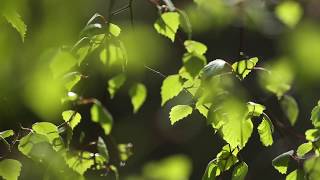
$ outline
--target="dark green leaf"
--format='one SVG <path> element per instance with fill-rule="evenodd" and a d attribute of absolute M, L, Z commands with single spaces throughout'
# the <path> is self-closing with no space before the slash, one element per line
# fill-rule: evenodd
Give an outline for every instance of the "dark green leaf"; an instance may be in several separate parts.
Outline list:
<path fill-rule="evenodd" d="M 298 105 L 296 101 L 292 96 L 286 95 L 281 99 L 281 105 L 282 109 L 285 113 L 290 122 L 290 123 L 293 127 L 298 117 L 299 111 Z"/>
<path fill-rule="evenodd" d="M 292 150 L 290 151 L 289 151 L 278 156 L 272 160 L 272 164 L 276 170 L 277 170 L 282 174 L 286 174 L 288 167 L 289 161 L 291 157 L 294 153 L 294 151 Z"/>
<path fill-rule="evenodd" d="M 136 83 L 130 88 L 129 93 L 129 94 L 131 98 L 131 102 L 133 106 L 133 112 L 136 113 L 140 108 L 143 104 L 144 103 L 147 96 L 147 90 L 145 86 L 141 83 Z"/>
<path fill-rule="evenodd" d="M 203 68 L 203 71 L 202 78 L 206 80 L 207 79 L 211 78 L 211 77 L 231 72 L 231 68 L 226 61 L 219 59 L 215 59 L 217 60 L 212 61 Z"/>
<path fill-rule="evenodd" d="M 97 147 L 99 154 L 103 156 L 108 163 L 109 161 L 109 153 L 106 145 L 104 141 L 101 137 L 99 137 L 97 143 Z"/>
<path fill-rule="evenodd" d="M 125 82 L 126 80 L 126 75 L 123 73 L 120 74 L 112 78 L 108 81 L 108 91 L 110 95 L 111 98 L 113 98 L 115 94 Z"/>
<path fill-rule="evenodd" d="M 99 101 L 97 100 L 96 99 L 92 107 L 91 108 L 90 113 L 91 111 L 91 118 L 93 122 L 95 122 L 100 123 L 100 124 L 104 130 L 104 131 L 106 135 L 110 134 L 113 124 L 113 118 L 109 111 L 103 107 Z"/>

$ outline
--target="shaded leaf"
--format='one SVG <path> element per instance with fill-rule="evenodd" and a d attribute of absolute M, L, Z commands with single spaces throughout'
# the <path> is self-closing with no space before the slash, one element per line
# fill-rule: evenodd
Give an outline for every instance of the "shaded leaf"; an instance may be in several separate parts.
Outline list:
<path fill-rule="evenodd" d="M 231 69 L 226 61 L 220 59 L 216 59 L 216 60 L 210 62 L 203 68 L 203 72 L 202 77 L 204 79 L 208 79 L 214 76 L 219 75 L 226 73 L 231 72 Z"/>
<path fill-rule="evenodd" d="M 109 156 L 109 152 L 106 145 L 104 141 L 101 137 L 99 137 L 97 143 L 97 148 L 100 155 L 104 157 L 107 162 L 109 162 L 110 157 Z"/>
<path fill-rule="evenodd" d="M 200 55 L 204 55 L 202 54 L 206 53 L 207 49 L 207 46 L 202 43 L 196 41 L 190 40 L 186 40 L 184 43 L 185 48 L 186 48 L 189 53 L 195 53 Z"/>
<path fill-rule="evenodd" d="M 147 90 L 145 86 L 141 83 L 136 83 L 130 88 L 129 93 L 129 94 L 131 98 L 131 102 L 133 106 L 133 110 L 135 114 L 138 111 L 145 101 L 147 96 Z"/>
<path fill-rule="evenodd" d="M 319 101 L 317 106 L 314 107 L 311 113 L 311 120 L 313 125 L 318 128 L 319 126 L 320 128 L 320 101 Z"/>
<path fill-rule="evenodd" d="M 248 166 L 245 162 L 241 162 L 240 164 L 236 166 L 233 172 L 232 176 L 232 180 L 245 180 L 245 178 L 247 174 L 248 170 Z"/>
<path fill-rule="evenodd" d="M 282 109 L 289 120 L 291 125 L 294 126 L 298 117 L 299 111 L 298 105 L 296 101 L 292 96 L 286 95 L 281 99 L 280 105 L 281 104 Z"/>
<path fill-rule="evenodd" d="M 159 19 L 155 22 L 154 27 L 158 33 L 163 35 L 169 38 L 173 42 L 175 39 L 175 35 L 178 29 L 180 22 L 179 17 L 180 19 L 180 15 L 176 12 L 165 12 L 167 13 L 163 13 Z"/>
<path fill-rule="evenodd" d="M 126 80 L 126 75 L 123 73 L 120 74 L 112 78 L 108 81 L 108 91 L 110 95 L 111 98 L 113 98 L 115 94 L 125 82 Z"/>
<path fill-rule="evenodd" d="M 292 150 L 287 152 L 286 152 L 278 156 L 272 160 L 272 164 L 276 170 L 280 172 L 282 174 L 286 174 L 288 167 L 289 161 L 291 157 L 294 153 L 294 151 Z"/>
<path fill-rule="evenodd" d="M 23 42 L 26 34 L 27 28 L 27 27 L 21 18 L 21 17 L 16 11 L 12 10 L 7 10 L 3 12 L 3 14 L 6 19 L 12 26 L 14 28 L 17 30 L 21 37 L 21 38 Z"/>
<path fill-rule="evenodd" d="M 206 58 L 202 55 L 199 55 L 194 53 L 185 53 L 183 57 L 183 61 L 184 65 L 183 67 L 185 68 L 186 73 L 193 78 L 194 78 L 199 75 L 200 72 L 207 63 L 207 62 Z"/>
<path fill-rule="evenodd" d="M 113 122 L 113 118 L 109 111 L 103 107 L 99 101 L 97 100 L 96 99 L 92 107 L 91 108 L 90 113 L 91 111 L 91 118 L 93 122 L 95 122 L 100 123 L 100 124 L 104 130 L 104 131 L 106 135 L 110 134 L 112 128 Z"/>

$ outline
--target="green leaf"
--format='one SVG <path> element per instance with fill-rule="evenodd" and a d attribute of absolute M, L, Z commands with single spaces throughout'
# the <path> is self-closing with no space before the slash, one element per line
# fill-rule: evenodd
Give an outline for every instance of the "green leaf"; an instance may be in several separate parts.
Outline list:
<path fill-rule="evenodd" d="M 318 129 L 310 129 L 306 131 L 305 134 L 306 140 L 310 141 L 314 141 L 319 138 L 320 134 L 320 130 Z"/>
<path fill-rule="evenodd" d="M 51 123 L 47 122 L 40 122 L 32 125 L 32 129 L 38 134 L 46 136 L 51 144 L 55 142 L 53 141 L 57 141 L 57 139 L 61 139 L 60 138 L 57 126 Z"/>
<path fill-rule="evenodd" d="M 65 87 L 67 91 L 71 91 L 74 86 L 81 80 L 81 74 L 78 72 L 73 72 L 69 73 L 63 76 L 64 83 L 64 87 Z"/>
<path fill-rule="evenodd" d="M 106 145 L 104 141 L 101 137 L 99 137 L 97 143 L 97 147 L 99 154 L 103 156 L 108 163 L 110 158 L 109 156 L 109 153 Z"/>
<path fill-rule="evenodd" d="M 23 154 L 28 157 L 31 157 L 32 153 L 32 148 L 33 150 L 34 146 L 40 143 L 45 143 L 45 142 L 49 143 L 49 139 L 46 136 L 34 133 L 29 133 L 29 134 L 20 139 L 18 147 L 19 151 Z"/>
<path fill-rule="evenodd" d="M 202 55 L 199 55 L 194 53 L 185 53 L 183 57 L 183 61 L 184 65 L 183 67 L 185 68 L 186 73 L 193 78 L 194 78 L 199 75 L 200 72 L 207 63 L 207 62 L 206 58 Z"/>
<path fill-rule="evenodd" d="M 303 10 L 301 6 L 298 2 L 289 0 L 285 0 L 287 1 L 284 1 L 277 6 L 275 10 L 275 13 L 280 20 L 285 24 L 291 28 L 293 28 L 297 25 L 301 18 L 303 14 Z"/>
<path fill-rule="evenodd" d="M 71 110 L 66 110 L 68 111 L 64 111 L 62 114 L 63 120 L 69 124 L 72 129 L 74 129 L 81 121 L 81 116 L 78 112 Z"/>
<path fill-rule="evenodd" d="M 14 28 L 18 31 L 20 35 L 23 42 L 24 42 L 25 35 L 27 30 L 27 27 L 21 18 L 21 17 L 16 11 L 12 10 L 7 10 L 3 12 L 3 15 L 6 19 L 12 26 Z"/>
<path fill-rule="evenodd" d="M 247 105 L 248 110 L 248 114 L 251 116 L 259 117 L 263 112 L 266 109 L 264 105 L 263 107 L 263 105 L 252 102 L 248 102 Z"/>
<path fill-rule="evenodd" d="M 126 144 L 118 144 L 118 148 L 120 160 L 124 162 L 128 160 L 130 156 L 131 157 L 133 154 L 133 145 L 130 143 Z"/>
<path fill-rule="evenodd" d="M 296 101 L 293 97 L 288 95 L 284 95 L 280 102 L 282 109 L 289 120 L 291 125 L 294 126 L 298 117 L 299 111 L 298 105 Z"/>
<path fill-rule="evenodd" d="M 20 175 L 22 165 L 19 161 L 12 159 L 5 159 L 1 161 L 0 162 L 0 176 L 4 178 L 6 180 L 18 180 L 18 178 Z"/>
<path fill-rule="evenodd" d="M 103 107 L 99 101 L 97 100 L 96 99 L 92 107 L 91 108 L 90 113 L 91 111 L 91 118 L 93 122 L 95 122 L 100 123 L 100 124 L 104 130 L 105 134 L 108 135 L 109 135 L 112 129 L 113 123 L 113 118 L 109 111 Z"/>
<path fill-rule="evenodd" d="M 175 39 L 175 35 L 178 29 L 180 22 L 180 15 L 176 12 L 165 12 L 167 13 L 163 13 L 159 19 L 155 22 L 154 27 L 158 33 L 163 35 L 169 38 L 173 43 Z"/>
<path fill-rule="evenodd" d="M 110 23 L 109 24 L 109 31 L 113 36 L 118 37 L 119 36 L 121 32 L 121 28 L 118 26 L 114 24 Z"/>
<path fill-rule="evenodd" d="M 145 101 L 147 96 L 147 90 L 145 86 L 141 83 L 137 83 L 130 87 L 129 94 L 131 98 L 131 102 L 133 106 L 133 112 L 136 113 L 138 111 Z"/>
<path fill-rule="evenodd" d="M 177 10 L 180 15 L 180 26 L 184 32 L 186 32 L 188 35 L 188 39 L 191 39 L 192 33 L 192 26 L 189 18 L 186 12 L 179 9 L 177 9 Z"/>
<path fill-rule="evenodd" d="M 12 130 L 8 130 L 0 132 L 0 137 L 4 139 L 5 138 L 7 138 L 14 135 L 14 131 Z"/>
<path fill-rule="evenodd" d="M 293 152 L 295 151 L 291 150 L 278 156 L 272 160 L 272 164 L 276 170 L 277 170 L 282 174 L 286 174 L 288 167 L 290 157 L 295 153 Z"/>
<path fill-rule="evenodd" d="M 186 40 L 184 43 L 185 48 L 186 48 L 189 53 L 195 53 L 199 55 L 201 55 L 205 54 L 207 50 L 207 46 L 202 43 L 196 41 L 190 40 Z"/>
<path fill-rule="evenodd" d="M 298 156 L 302 157 L 313 149 L 313 144 L 310 142 L 306 143 L 304 143 L 299 146 L 296 153 L 297 153 Z"/>
<path fill-rule="evenodd" d="M 317 106 L 314 107 L 311 113 L 311 119 L 312 123 L 316 128 L 320 127 L 320 101 L 319 101 Z"/>
<path fill-rule="evenodd" d="M 108 64 L 106 65 L 110 66 L 123 63 L 123 64 L 126 63 L 126 52 L 124 48 L 123 49 L 122 44 L 120 41 L 116 41 L 114 40 L 107 43 L 105 48 L 100 52 L 100 59 L 103 64 Z"/>
<path fill-rule="evenodd" d="M 75 57 L 69 52 L 62 50 L 58 50 L 52 58 L 51 61 L 50 68 L 52 72 L 54 77 L 56 78 L 64 74 L 77 64 L 77 61 Z"/>
<path fill-rule="evenodd" d="M 248 167 L 246 163 L 245 162 L 241 162 L 240 164 L 236 166 L 233 172 L 232 176 L 232 180 L 245 180 L 245 178 L 247 174 L 248 170 Z"/>
<path fill-rule="evenodd" d="M 82 175 L 94 164 L 94 160 L 93 160 L 91 155 L 92 153 L 85 151 L 80 151 L 82 152 L 71 153 L 67 153 L 65 157 L 66 164 L 72 169 L 81 175 Z"/>
<path fill-rule="evenodd" d="M 191 114 L 193 109 L 191 109 L 193 108 L 187 105 L 177 105 L 173 107 L 170 112 L 170 117 L 171 125 L 172 125 L 178 121 L 186 117 Z"/>
<path fill-rule="evenodd" d="M 252 58 L 248 59 L 250 60 L 244 60 L 237 62 L 232 65 L 233 70 L 240 78 L 242 81 L 251 71 L 256 65 L 259 59 L 256 57 Z"/>
<path fill-rule="evenodd" d="M 260 140 L 264 146 L 269 146 L 273 144 L 273 136 L 272 138 L 273 127 L 272 129 L 273 125 L 272 124 L 267 118 L 263 117 L 262 121 L 258 127 L 258 132 L 260 136 Z"/>
<path fill-rule="evenodd" d="M 126 75 L 123 73 L 120 74 L 112 78 L 108 81 L 108 91 L 110 95 L 111 98 L 113 98 L 115 94 L 125 82 L 126 80 Z"/>
<path fill-rule="evenodd" d="M 318 180 L 320 176 L 320 158 L 318 157 L 314 157 L 307 159 L 304 163 L 304 171 L 307 177 L 306 179 L 311 180 Z"/>
<path fill-rule="evenodd" d="M 305 180 L 306 178 L 305 179 L 305 174 L 303 170 L 301 169 L 297 169 L 293 171 L 286 176 L 286 180 Z"/>
<path fill-rule="evenodd" d="M 167 76 L 163 82 L 161 88 L 161 94 L 162 100 L 161 104 L 162 106 L 169 100 L 176 96 L 183 90 L 183 86 L 180 80 L 180 76 L 178 75 L 169 75 L 171 76 Z"/>
<path fill-rule="evenodd" d="M 204 104 L 204 105 L 198 102 L 196 103 L 196 107 L 195 107 L 200 113 L 201 114 L 206 118 L 208 118 L 208 115 L 211 104 Z"/>
<path fill-rule="evenodd" d="M 212 61 L 204 67 L 202 71 L 203 71 L 202 78 L 203 79 L 208 79 L 214 76 L 215 76 L 223 74 L 230 72 L 231 72 L 231 68 L 230 67 L 226 61 L 219 59 L 215 59 L 217 60 Z"/>

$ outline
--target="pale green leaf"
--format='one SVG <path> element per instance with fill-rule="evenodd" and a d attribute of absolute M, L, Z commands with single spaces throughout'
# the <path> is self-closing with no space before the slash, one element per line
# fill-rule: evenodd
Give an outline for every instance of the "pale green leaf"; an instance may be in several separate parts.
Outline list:
<path fill-rule="evenodd" d="M 170 117 L 171 125 L 172 125 L 178 121 L 186 117 L 191 114 L 193 109 L 191 109 L 193 108 L 187 105 L 177 105 L 173 107 L 170 112 Z"/>
<path fill-rule="evenodd" d="M 32 155 L 32 150 L 34 147 L 36 145 L 40 143 L 49 143 L 49 139 L 46 136 L 34 133 L 29 133 L 29 134 L 20 139 L 18 147 L 19 151 L 23 154 L 28 157 L 31 157 Z"/>
<path fill-rule="evenodd" d="M 298 156 L 302 157 L 313 149 L 313 144 L 310 142 L 306 142 L 308 143 L 304 143 L 299 146 L 296 153 L 297 153 Z"/>
<path fill-rule="evenodd" d="M 311 120 L 313 125 L 318 128 L 319 126 L 320 128 L 320 101 L 319 101 L 317 106 L 314 107 L 311 113 Z"/>
<path fill-rule="evenodd" d="M 91 156 L 92 153 L 85 151 L 80 151 L 82 152 L 71 153 L 67 153 L 65 156 L 65 160 L 67 165 L 72 169 L 81 175 L 83 175 L 94 163 L 94 161 Z"/>
<path fill-rule="evenodd" d="M 12 130 L 8 130 L 0 132 L 0 137 L 4 139 L 5 138 L 6 138 L 10 137 L 14 135 L 14 131 Z"/>
<path fill-rule="evenodd" d="M 248 110 L 248 114 L 251 116 L 254 116 L 259 117 L 263 112 L 266 108 L 263 105 L 252 102 L 248 102 L 247 105 Z"/>
<path fill-rule="evenodd" d="M 232 65 L 233 70 L 240 78 L 241 79 L 243 80 L 251 71 L 252 70 L 253 70 L 257 63 L 259 59 L 256 57 L 252 58 L 251 58 L 247 60 L 244 60 L 236 62 L 233 64 Z"/>
<path fill-rule="evenodd" d="M 81 120 L 81 114 L 80 114 L 77 112 L 72 110 L 68 110 L 63 112 L 62 111 L 62 116 L 64 121 L 68 123 L 73 130 L 80 122 Z"/>
<path fill-rule="evenodd" d="M 69 52 L 62 50 L 60 50 L 55 53 L 51 60 L 50 68 L 55 78 L 63 75 L 64 74 L 77 64 L 77 59 Z"/>
<path fill-rule="evenodd" d="M 65 87 L 67 91 L 71 91 L 74 86 L 80 81 L 82 76 L 81 75 L 79 72 L 72 72 L 70 73 L 69 73 L 63 76 L 64 83 L 64 87 Z"/>
<path fill-rule="evenodd" d="M 299 111 L 298 105 L 296 101 L 293 97 L 288 95 L 284 95 L 281 100 L 280 104 L 281 104 L 282 109 L 289 120 L 291 125 L 294 126 L 298 117 Z"/>
<path fill-rule="evenodd" d="M 294 151 L 292 150 L 290 151 L 289 151 L 278 156 L 272 160 L 272 164 L 276 170 L 277 170 L 282 174 L 286 174 L 288 167 L 289 161 L 291 157 L 294 153 Z"/>
<path fill-rule="evenodd" d="M 109 24 L 109 31 L 113 36 L 118 37 L 120 35 L 121 31 L 120 27 L 114 24 L 110 23 Z"/>
<path fill-rule="evenodd" d="M 285 24 L 291 28 L 295 27 L 297 25 L 301 18 L 303 14 L 303 9 L 299 3 L 295 1 L 289 0 L 285 0 L 287 1 L 284 1 L 277 6 L 275 10 L 275 13 L 280 20 Z"/>
<path fill-rule="evenodd" d="M 166 77 L 162 84 L 161 89 L 161 94 L 162 100 L 161 104 L 162 106 L 169 100 L 176 96 L 183 90 L 183 86 L 180 80 L 180 79 L 179 75 L 171 75 L 167 77 Z"/>
<path fill-rule="evenodd" d="M 18 178 L 20 175 L 22 165 L 19 161 L 12 159 L 5 159 L 1 161 L 0 162 L 0 176 L 6 180 L 18 180 Z"/>
<path fill-rule="evenodd" d="M 154 27 L 158 33 L 163 35 L 169 38 L 173 42 L 175 39 L 175 35 L 178 29 L 180 22 L 180 17 L 179 13 L 175 12 L 165 12 L 167 13 L 163 13 L 159 19 L 155 22 Z"/>
<path fill-rule="evenodd" d="M 220 75 L 222 74 L 229 73 L 231 72 L 231 68 L 226 61 L 220 59 L 216 59 L 216 60 L 210 62 L 204 67 L 202 71 L 203 71 L 202 78 L 204 79 L 208 79 L 214 76 Z"/>
<path fill-rule="evenodd" d="M 320 130 L 318 129 L 310 129 L 306 131 L 305 130 L 305 134 L 306 140 L 310 141 L 314 141 L 320 137 Z"/>
<path fill-rule="evenodd" d="M 109 162 L 110 157 L 109 156 L 109 152 L 106 145 L 104 141 L 101 137 L 99 137 L 97 143 L 97 148 L 100 155 L 104 157 L 107 162 Z"/>
<path fill-rule="evenodd" d="M 6 19 L 13 27 L 14 28 L 18 31 L 21 37 L 21 38 L 23 42 L 26 34 L 27 28 L 27 27 L 21 18 L 21 17 L 16 11 L 12 10 L 7 10 L 3 12 L 3 14 Z"/>
<path fill-rule="evenodd" d="M 108 81 L 108 91 L 110 95 L 111 98 L 113 98 L 115 94 L 125 82 L 126 80 L 126 75 L 123 73 L 120 74 L 112 78 Z"/>
<path fill-rule="evenodd" d="M 202 54 L 206 53 L 207 49 L 207 46 L 202 43 L 196 41 L 190 40 L 186 40 L 184 43 L 185 48 L 186 48 L 189 53 L 195 53 L 200 55 L 204 55 Z"/>
<path fill-rule="evenodd" d="M 110 66 L 127 62 L 126 61 L 126 53 L 124 49 L 121 45 L 121 42 L 119 41 L 112 41 L 108 42 L 106 47 L 100 52 L 100 59 L 103 64 L 108 64 L 106 65 Z"/>
<path fill-rule="evenodd" d="M 105 134 L 108 135 L 109 135 L 112 129 L 113 123 L 113 118 L 109 111 L 103 107 L 99 101 L 95 100 L 95 101 L 92 107 L 91 108 L 90 113 L 91 111 L 91 118 L 93 122 L 100 123 L 100 124 L 104 130 Z"/>
<path fill-rule="evenodd" d="M 318 180 L 320 176 L 320 158 L 318 157 L 314 157 L 307 159 L 304 163 L 304 171 L 307 176 L 308 180 Z"/>
<path fill-rule="evenodd" d="M 60 137 L 59 135 L 57 126 L 49 122 L 39 122 L 32 125 L 32 129 L 38 134 L 40 134 L 46 136 L 51 144 L 58 140 Z"/>
<path fill-rule="evenodd" d="M 233 172 L 232 176 L 232 180 L 245 180 L 245 178 L 247 174 L 248 170 L 248 166 L 245 162 L 241 162 L 240 164 L 236 166 Z"/>
<path fill-rule="evenodd" d="M 297 169 L 291 172 L 286 176 L 286 180 L 306 180 L 304 171 L 301 169 Z"/>
<path fill-rule="evenodd" d="M 260 140 L 264 146 L 269 146 L 273 144 L 272 130 L 272 126 L 270 125 L 271 121 L 270 123 L 264 116 L 262 120 L 262 121 L 258 127 L 258 132 L 260 136 Z"/>
<path fill-rule="evenodd" d="M 130 88 L 129 93 L 129 94 L 131 98 L 131 102 L 133 106 L 133 110 L 135 114 L 138 111 L 145 101 L 147 96 L 147 91 L 146 87 L 142 84 L 140 83 L 136 83 Z"/>

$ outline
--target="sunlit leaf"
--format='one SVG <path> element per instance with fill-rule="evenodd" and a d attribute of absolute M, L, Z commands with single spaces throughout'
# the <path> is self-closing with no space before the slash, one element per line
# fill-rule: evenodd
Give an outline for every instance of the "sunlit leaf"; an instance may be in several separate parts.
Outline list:
<path fill-rule="evenodd" d="M 285 24 L 291 28 L 295 27 L 297 25 L 301 18 L 303 14 L 303 10 L 301 6 L 298 2 L 289 0 L 285 0 L 287 1 L 284 1 L 277 6 L 275 10 L 275 13 L 280 20 Z"/>
<path fill-rule="evenodd" d="M 133 106 L 133 110 L 135 114 L 138 111 L 145 101 L 147 96 L 147 90 L 145 86 L 141 83 L 137 83 L 130 87 L 129 94 L 131 98 L 131 102 Z"/>
<path fill-rule="evenodd" d="M 18 178 L 20 175 L 22 165 L 19 161 L 12 159 L 5 159 L 1 161 L 0 162 L 0 176 L 6 180 L 18 180 Z"/>
<path fill-rule="evenodd" d="M 208 79 L 214 76 L 219 75 L 226 73 L 231 72 L 231 68 L 226 61 L 220 59 L 216 59 L 216 60 L 210 62 L 203 68 L 203 72 L 202 77 L 204 79 Z"/>
<path fill-rule="evenodd" d="M 241 162 L 240 164 L 236 166 L 233 172 L 232 176 L 232 180 L 245 180 L 245 178 L 247 174 L 248 170 L 248 166 L 245 162 Z"/>
<path fill-rule="evenodd" d="M 66 91 L 71 91 L 74 86 L 81 80 L 81 74 L 78 72 L 73 72 L 69 73 L 63 76 L 64 83 L 64 87 L 68 90 Z"/>
<path fill-rule="evenodd" d="M 262 121 L 258 127 L 258 132 L 260 136 L 260 140 L 264 146 L 269 146 L 273 144 L 273 140 L 272 133 L 273 131 L 272 124 L 270 125 L 271 122 L 267 119 L 264 116 L 262 120 Z"/>
<path fill-rule="evenodd" d="M 233 71 L 237 73 L 237 75 L 241 78 L 239 79 L 244 79 L 253 69 L 256 65 L 259 59 L 256 57 L 252 58 L 251 58 L 247 60 L 243 60 L 238 62 L 236 62 L 233 64 L 232 65 Z"/>
<path fill-rule="evenodd" d="M 14 135 L 14 131 L 12 130 L 8 130 L 0 132 L 0 137 L 3 138 L 7 138 Z"/>
<path fill-rule="evenodd" d="M 91 118 L 93 122 L 95 122 L 100 123 L 100 124 L 104 130 L 104 131 L 106 135 L 110 134 L 113 124 L 113 118 L 109 111 L 102 106 L 100 102 L 96 100 L 92 106 L 90 111 L 91 113 Z"/>
<path fill-rule="evenodd" d="M 73 130 L 78 124 L 79 124 L 81 120 L 81 115 L 77 112 L 72 110 L 69 110 L 62 112 L 62 116 L 64 121 L 68 123 Z"/>
<path fill-rule="evenodd" d="M 263 105 L 252 102 L 248 102 L 247 105 L 248 110 L 248 114 L 251 116 L 254 116 L 259 117 L 263 112 L 266 108 Z"/>
<path fill-rule="evenodd" d="M 6 19 L 12 26 L 14 28 L 18 31 L 21 37 L 21 38 L 23 42 L 26 34 L 27 28 L 27 27 L 21 18 L 21 17 L 16 11 L 12 10 L 7 10 L 3 12 L 3 14 Z"/>
<path fill-rule="evenodd" d="M 92 153 L 84 151 L 80 152 L 72 153 L 67 153 L 65 157 L 65 160 L 68 166 L 81 175 L 83 175 L 94 163 L 94 161 L 91 155 Z"/>
<path fill-rule="evenodd" d="M 104 157 L 107 162 L 109 162 L 109 157 L 110 159 L 109 155 L 109 152 L 107 148 L 107 146 L 104 141 L 101 137 L 99 137 L 97 143 L 97 148 L 100 155 Z"/>
<path fill-rule="evenodd" d="M 162 99 L 161 104 L 162 106 L 169 100 L 176 96 L 183 90 L 183 86 L 180 80 L 180 79 L 179 75 L 171 75 L 167 77 L 166 77 L 162 84 L 161 89 L 161 97 Z"/>
<path fill-rule="evenodd" d="M 311 113 L 311 120 L 313 125 L 318 128 L 319 126 L 320 128 L 320 101 L 319 101 L 317 106 L 314 107 Z"/>
<path fill-rule="evenodd" d="M 108 91 L 110 95 L 111 98 L 113 98 L 115 94 L 125 82 L 126 80 L 126 75 L 122 73 L 118 75 L 117 75 L 109 80 L 108 83 Z"/>
<path fill-rule="evenodd" d="M 56 140 L 54 139 L 59 139 L 60 137 L 59 135 L 57 126 L 51 123 L 47 122 L 40 122 L 32 125 L 32 129 L 38 134 L 40 134 L 46 136 L 49 140 L 50 143 L 52 143 Z"/>
<path fill-rule="evenodd" d="M 32 150 L 34 147 L 36 145 L 40 143 L 45 143 L 45 142 L 49 143 L 49 140 L 46 136 L 34 133 L 29 133 L 29 134 L 20 139 L 18 147 L 19 151 L 26 156 L 31 157 Z"/>
<path fill-rule="evenodd" d="M 307 159 L 304 163 L 304 171 L 308 178 L 308 180 L 315 180 L 319 179 L 320 175 L 320 158 L 318 157 L 314 157 Z"/>
<path fill-rule="evenodd" d="M 287 152 L 286 152 L 278 156 L 272 160 L 272 164 L 276 170 L 277 170 L 282 174 L 286 174 L 288 167 L 289 161 L 291 157 L 294 153 L 294 151 L 292 150 Z"/>
<path fill-rule="evenodd" d="M 192 107 L 191 107 L 187 105 L 177 105 L 173 107 L 170 112 L 170 117 L 171 125 L 175 124 L 178 121 L 186 117 L 191 114 L 193 110 Z"/>
<path fill-rule="evenodd" d="M 109 31 L 113 36 L 118 37 L 120 35 L 121 31 L 120 27 L 114 24 L 110 23 L 109 24 Z"/>
<path fill-rule="evenodd" d="M 127 161 L 129 158 L 130 157 L 133 155 L 133 145 L 130 143 L 126 144 L 118 144 L 119 156 L 121 161 Z"/>
<path fill-rule="evenodd" d="M 64 74 L 77 64 L 77 60 L 76 59 L 72 54 L 68 52 L 63 50 L 60 50 L 56 52 L 56 54 L 52 57 L 51 61 L 50 68 L 52 72 L 54 77 L 58 77 Z"/>
<path fill-rule="evenodd" d="M 190 40 L 186 40 L 184 43 L 185 48 L 186 48 L 189 53 L 195 53 L 200 55 L 204 55 L 202 54 L 206 53 L 207 49 L 207 46 L 202 43 L 196 41 Z"/>
<path fill-rule="evenodd" d="M 158 33 L 163 35 L 169 38 L 173 42 L 175 39 L 175 35 L 178 29 L 180 22 L 179 17 L 180 19 L 180 15 L 176 12 L 165 12 L 167 13 L 163 13 L 159 19 L 155 22 L 154 27 L 157 31 Z"/>
<path fill-rule="evenodd" d="M 296 101 L 292 96 L 286 95 L 281 99 L 281 105 L 282 109 L 286 115 L 289 120 L 291 125 L 293 126 L 295 124 L 298 117 L 299 111 L 298 105 Z"/>
<path fill-rule="evenodd" d="M 313 149 L 313 144 L 310 142 L 306 143 L 304 143 L 299 146 L 296 153 L 297 153 L 298 156 L 302 157 Z"/>
<path fill-rule="evenodd" d="M 291 172 L 286 176 L 286 180 L 305 180 L 306 178 L 305 179 L 305 174 L 303 170 L 301 169 L 297 169 Z"/>
<path fill-rule="evenodd" d="M 305 130 L 305 134 L 306 140 L 310 141 L 314 141 L 315 140 L 319 137 L 320 137 L 320 130 L 318 129 L 310 129 L 306 131 Z"/>

